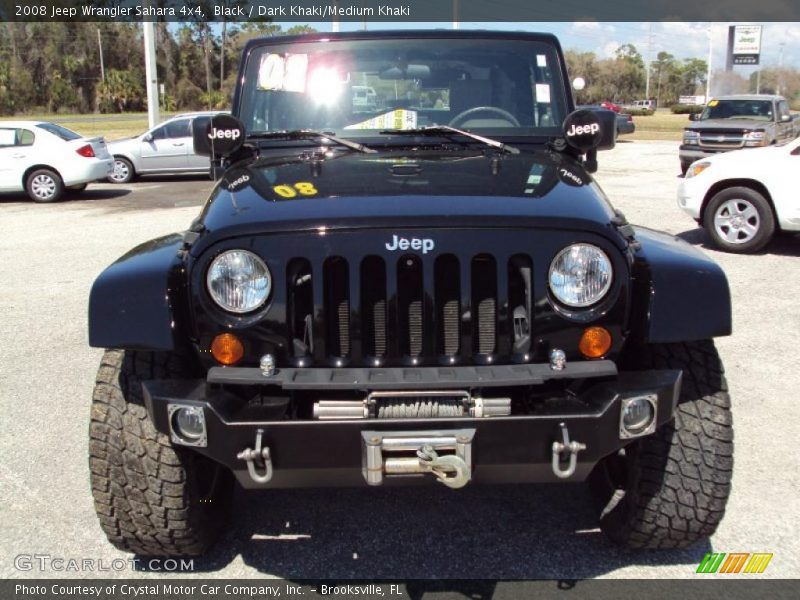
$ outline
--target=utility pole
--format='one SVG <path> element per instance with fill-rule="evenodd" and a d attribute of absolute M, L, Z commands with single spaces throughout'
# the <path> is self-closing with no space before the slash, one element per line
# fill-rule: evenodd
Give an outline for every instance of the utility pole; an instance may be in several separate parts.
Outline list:
<path fill-rule="evenodd" d="M 782 73 L 783 65 L 783 54 L 785 42 L 780 42 L 779 47 L 778 72 L 776 94 L 781 95 L 782 91 L 782 87 L 783 71 Z"/>
<path fill-rule="evenodd" d="M 712 63 L 713 57 L 713 30 L 712 25 L 710 22 L 708 28 L 709 50 L 707 68 L 706 99 L 705 97 L 706 104 L 710 100 L 711 94 Z"/>
<path fill-rule="evenodd" d="M 652 59 L 652 46 L 653 38 L 652 23 L 650 23 L 649 26 L 648 42 L 647 57 L 645 61 L 646 77 L 646 88 L 645 99 L 648 100 L 650 99 L 650 70 Z"/>
<path fill-rule="evenodd" d="M 100 29 L 98 26 L 97 30 L 97 34 L 99 50 L 101 77 L 102 81 L 105 82 L 104 59 L 102 41 Z"/>
<path fill-rule="evenodd" d="M 159 97 L 156 64 L 155 39 L 154 24 L 152 21 L 143 21 L 146 83 L 149 127 L 153 127 L 160 122 L 159 115 Z"/>

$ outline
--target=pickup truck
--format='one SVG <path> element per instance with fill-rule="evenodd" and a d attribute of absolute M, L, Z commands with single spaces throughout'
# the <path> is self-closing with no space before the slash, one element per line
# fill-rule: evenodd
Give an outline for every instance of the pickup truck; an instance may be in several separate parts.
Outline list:
<path fill-rule="evenodd" d="M 693 161 L 718 153 L 743 148 L 765 146 L 788 143 L 800 133 L 800 124 L 795 117 L 791 115 L 787 101 L 783 97 L 775 95 L 732 95 L 712 98 L 700 114 L 693 114 L 688 117 L 693 123 L 684 129 L 683 142 L 679 151 L 681 171 L 684 175 Z"/>

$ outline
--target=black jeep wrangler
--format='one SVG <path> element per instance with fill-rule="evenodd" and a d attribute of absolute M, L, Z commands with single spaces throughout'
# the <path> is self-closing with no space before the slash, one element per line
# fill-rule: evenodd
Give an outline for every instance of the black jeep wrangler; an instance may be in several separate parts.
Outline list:
<path fill-rule="evenodd" d="M 231 115 L 216 116 L 195 122 L 194 147 L 209 156 L 218 184 L 188 231 L 141 244 L 105 270 L 92 287 L 89 311 L 90 344 L 107 349 L 99 370 L 90 416 L 91 487 L 102 528 L 115 547 L 145 555 L 191 555 L 203 552 L 221 529 L 236 479 L 243 488 L 436 483 L 455 489 L 474 483 L 591 481 L 599 500 L 599 524 L 612 540 L 636 548 L 683 547 L 712 534 L 723 516 L 732 475 L 732 434 L 729 396 L 713 338 L 731 333 L 728 281 L 719 267 L 690 245 L 663 233 L 629 225 L 593 180 L 597 151 L 615 146 L 615 116 L 609 111 L 575 111 L 563 54 L 556 38 L 547 34 L 425 31 L 355 33 L 253 40 L 245 47 Z"/>

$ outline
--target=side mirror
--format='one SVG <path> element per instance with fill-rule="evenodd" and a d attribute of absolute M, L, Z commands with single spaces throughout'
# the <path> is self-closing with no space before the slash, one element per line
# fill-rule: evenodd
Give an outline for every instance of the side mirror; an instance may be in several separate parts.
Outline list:
<path fill-rule="evenodd" d="M 605 109 L 594 110 L 580 109 L 569 114 L 564 121 L 563 128 L 563 134 L 567 144 L 583 153 L 587 153 L 591 150 L 607 150 L 615 147 L 617 132 L 617 117 L 615 112 Z"/>
<path fill-rule="evenodd" d="M 143 138 L 144 141 L 149 143 L 150 142 L 153 140 L 153 136 L 151 132 L 150 134 L 149 132 L 145 134 Z"/>
<path fill-rule="evenodd" d="M 230 115 L 221 114 L 208 117 L 199 117 L 194 119 L 192 123 L 192 131 L 194 153 L 201 156 L 209 156 L 212 161 L 230 157 L 244 145 L 245 131 L 244 124 L 238 119 Z"/>
<path fill-rule="evenodd" d="M 789 122 L 793 120 L 792 116 L 789 114 L 784 114 L 783 116 L 782 114 L 780 121 L 783 122 Z"/>
<path fill-rule="evenodd" d="M 699 114 L 697 113 L 690 113 L 688 117 L 689 121 L 695 121 L 699 120 Z"/>

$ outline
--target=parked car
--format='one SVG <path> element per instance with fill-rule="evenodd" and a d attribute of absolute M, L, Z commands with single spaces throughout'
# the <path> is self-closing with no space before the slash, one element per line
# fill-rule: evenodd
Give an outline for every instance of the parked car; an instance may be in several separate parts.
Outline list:
<path fill-rule="evenodd" d="M 630 134 L 635 133 L 635 125 L 632 115 L 625 113 L 616 113 L 617 135 Z M 601 105 L 581 105 L 576 108 L 585 109 L 596 111 L 603 110 L 611 110 Z"/>
<path fill-rule="evenodd" d="M 87 184 L 107 177 L 113 167 L 113 160 L 102 137 L 87 138 L 62 126 L 50 122 L 36 121 L 0 121 L 0 192 L 25 192 L 35 202 L 54 202 L 61 198 L 65 190 L 80 191 L 86 188 Z"/>
<path fill-rule="evenodd" d="M 636 100 L 630 103 L 624 104 L 621 106 L 622 110 L 629 109 L 649 110 L 653 110 L 653 111 L 657 108 L 655 99 L 651 99 L 647 100 L 644 99 L 640 100 Z"/>
<path fill-rule="evenodd" d="M 109 142 L 108 147 L 114 158 L 114 169 L 107 179 L 114 183 L 128 183 L 138 175 L 151 174 L 201 174 L 209 172 L 209 162 L 207 158 L 195 154 L 192 143 L 192 123 L 196 119 L 225 113 L 219 111 L 204 111 L 177 115 L 142 134 L 127 139 Z"/>
<path fill-rule="evenodd" d="M 782 96 L 770 95 L 730 95 L 711 99 L 700 114 L 689 114 L 689 120 L 694 122 L 685 128 L 679 152 L 681 172 L 685 173 L 689 165 L 696 160 L 722 152 L 744 148 L 759 147 L 785 143 L 797 137 L 800 132 L 796 118 L 791 115 L 788 103 Z"/>
<path fill-rule="evenodd" d="M 619 113 L 622 111 L 622 107 L 610 101 L 604 101 L 600 103 L 600 107 L 610 110 L 614 112 Z"/>
<path fill-rule="evenodd" d="M 212 156 L 219 179 L 188 230 L 145 242 L 108 267 L 91 287 L 88 324 L 90 346 L 105 349 L 91 401 L 90 484 L 101 527 L 115 547 L 144 556 L 201 554 L 225 527 L 235 480 L 246 488 L 404 485 L 430 482 L 453 490 L 474 483 L 594 481 L 599 527 L 614 541 L 632 548 L 681 548 L 709 537 L 723 517 L 732 474 L 731 405 L 713 338 L 731 333 L 730 294 L 724 271 L 700 251 L 674 236 L 630 225 L 593 180 L 598 151 L 614 148 L 617 130 L 613 111 L 575 111 L 561 46 L 552 34 L 490 31 L 390 30 L 253 39 L 245 45 L 231 114 L 214 117 L 193 131 L 196 151 Z M 353 113 L 348 81 L 372 81 L 384 115 L 366 120 Z M 447 90 L 447 105 L 424 105 L 432 87 Z M 462 494 L 439 505 L 469 502 Z M 285 510 L 273 495 L 272 515 Z"/>
<path fill-rule="evenodd" d="M 800 172 L 800 138 L 787 144 L 752 150 L 741 150 L 712 156 L 691 164 L 678 188 L 678 205 L 707 230 L 715 245 L 726 251 L 740 253 L 756 252 L 764 247 L 777 231 L 800 232 L 800 197 L 795 173 Z"/>

